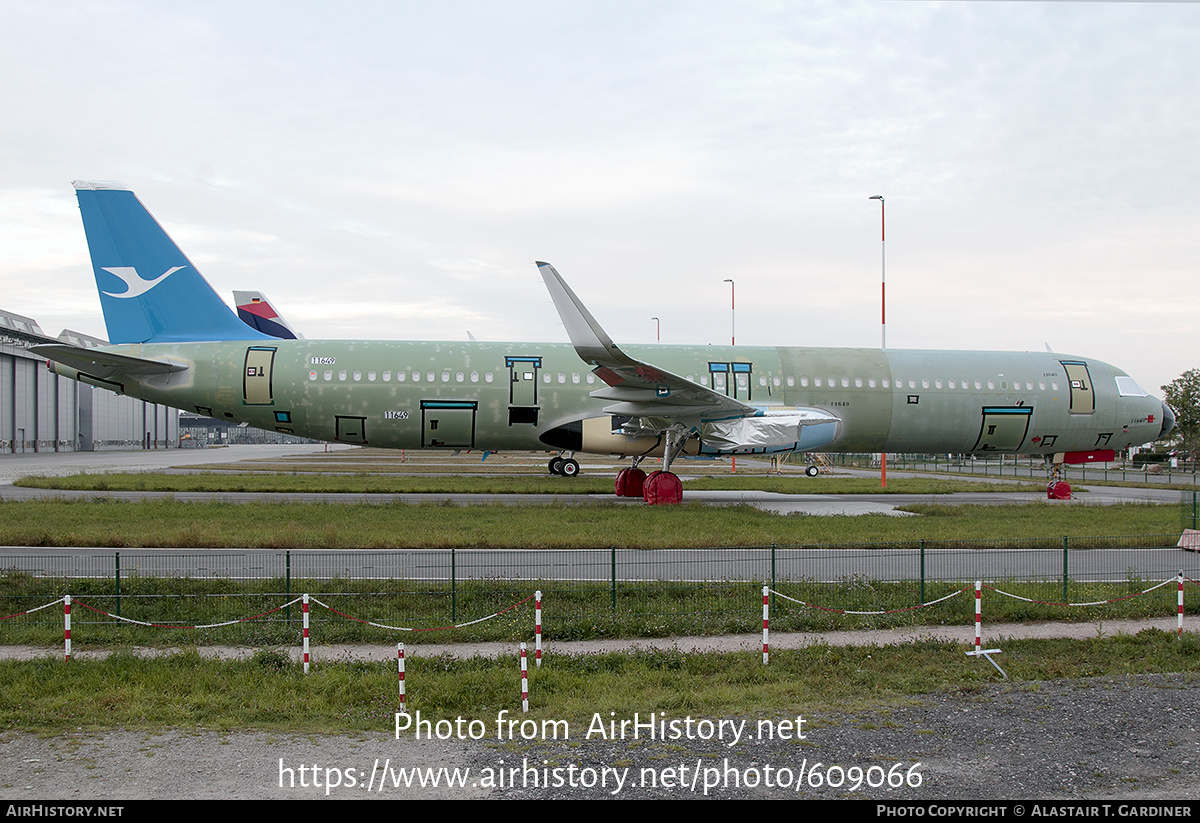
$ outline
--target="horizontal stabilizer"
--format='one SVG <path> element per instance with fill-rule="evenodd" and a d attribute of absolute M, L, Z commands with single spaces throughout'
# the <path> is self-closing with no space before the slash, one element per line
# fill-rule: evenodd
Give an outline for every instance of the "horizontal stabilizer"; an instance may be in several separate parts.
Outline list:
<path fill-rule="evenodd" d="M 140 358 L 60 344 L 44 344 L 31 347 L 30 351 L 86 374 L 103 379 L 109 379 L 115 376 L 146 377 L 184 371 L 190 368 L 185 364 Z"/>

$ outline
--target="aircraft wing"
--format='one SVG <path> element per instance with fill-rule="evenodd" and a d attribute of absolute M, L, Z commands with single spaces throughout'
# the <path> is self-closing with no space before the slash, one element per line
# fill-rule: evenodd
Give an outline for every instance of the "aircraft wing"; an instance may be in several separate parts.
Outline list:
<path fill-rule="evenodd" d="M 607 413 L 633 417 L 668 418 L 691 422 L 697 422 L 757 415 L 758 410 L 735 399 L 627 355 L 615 344 L 552 266 L 540 260 L 537 264 L 574 347 L 582 360 L 596 367 L 593 372 L 608 386 L 590 394 L 595 397 L 615 401 L 604 409 Z"/>
<path fill-rule="evenodd" d="M 188 370 L 188 366 L 183 364 L 140 358 L 63 344 L 40 344 L 30 348 L 31 351 L 88 375 L 106 380 L 115 376 L 128 376 L 145 377 Z"/>

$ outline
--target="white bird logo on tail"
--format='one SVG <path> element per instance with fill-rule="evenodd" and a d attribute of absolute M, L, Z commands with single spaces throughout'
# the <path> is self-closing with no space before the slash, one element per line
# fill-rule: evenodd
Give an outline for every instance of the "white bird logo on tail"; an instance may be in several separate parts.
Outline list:
<path fill-rule="evenodd" d="M 172 274 L 180 270 L 184 266 L 175 266 L 153 280 L 146 280 L 141 278 L 134 267 L 120 267 L 102 268 L 102 270 L 116 276 L 126 284 L 127 290 L 123 293 L 101 292 L 105 295 L 116 298 L 125 299 L 137 297 L 149 291 Z"/>

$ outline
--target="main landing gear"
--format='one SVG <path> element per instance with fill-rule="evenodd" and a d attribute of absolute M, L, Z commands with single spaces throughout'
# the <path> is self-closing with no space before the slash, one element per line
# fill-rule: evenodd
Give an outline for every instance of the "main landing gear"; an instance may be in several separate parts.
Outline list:
<path fill-rule="evenodd" d="M 558 475 L 566 477 L 577 477 L 580 471 L 580 466 L 578 462 L 571 457 L 572 452 L 565 452 L 549 460 L 548 466 L 549 472 L 553 475 Z"/>
<path fill-rule="evenodd" d="M 669 471 L 670 465 L 682 451 L 687 439 L 687 431 L 679 428 L 666 430 L 662 470 L 647 474 L 638 467 L 644 457 L 634 457 L 632 466 L 618 472 L 615 483 L 615 492 L 618 496 L 629 497 L 642 497 L 648 505 L 670 505 L 682 502 L 682 485 L 677 475 Z"/>
<path fill-rule="evenodd" d="M 1047 458 L 1047 465 L 1049 476 L 1049 482 L 1047 488 L 1047 498 L 1053 500 L 1067 500 L 1071 499 L 1071 486 L 1066 482 L 1059 479 L 1064 464 L 1051 462 L 1052 458 Z"/>

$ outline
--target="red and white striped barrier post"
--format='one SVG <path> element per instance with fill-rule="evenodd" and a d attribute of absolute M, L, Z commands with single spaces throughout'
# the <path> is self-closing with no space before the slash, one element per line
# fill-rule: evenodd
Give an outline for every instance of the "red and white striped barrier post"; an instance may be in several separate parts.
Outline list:
<path fill-rule="evenodd" d="M 975 581 L 975 655 L 981 654 L 981 592 L 982 590 L 981 581 Z"/>
<path fill-rule="evenodd" d="M 307 593 L 302 595 L 302 638 L 303 670 L 305 674 L 309 673 L 310 654 L 309 643 L 309 596 Z"/>
<path fill-rule="evenodd" d="M 768 650 L 769 600 L 768 594 L 769 590 L 767 586 L 763 586 L 762 593 L 763 598 L 762 607 L 762 664 L 767 666 L 769 658 Z"/>
<path fill-rule="evenodd" d="M 65 660 L 69 662 L 71 655 L 71 595 L 65 595 L 63 600 L 64 604 L 64 632 L 65 654 Z"/>
<path fill-rule="evenodd" d="M 990 655 L 1002 653 L 1000 649 L 982 649 L 981 636 L 981 611 L 982 581 L 975 581 L 976 606 L 975 621 L 975 646 L 973 651 L 966 652 L 967 656 L 984 657 L 1007 680 L 1007 675 Z"/>
<path fill-rule="evenodd" d="M 1184 606 L 1184 574 L 1181 569 L 1178 576 L 1178 595 L 1177 618 L 1177 636 L 1181 637 L 1183 628 Z"/>
<path fill-rule="evenodd" d="M 527 657 L 526 644 L 522 642 L 520 646 L 521 689 L 522 697 L 522 712 L 527 713 L 529 709 L 528 692 L 528 680 Z"/>
<path fill-rule="evenodd" d="M 542 657 L 542 592 L 539 590 L 535 592 L 535 666 L 540 668 Z"/>
<path fill-rule="evenodd" d="M 404 643 L 397 643 L 398 665 L 398 683 L 400 708 L 400 712 L 407 713 L 405 702 L 405 666 Z"/>

